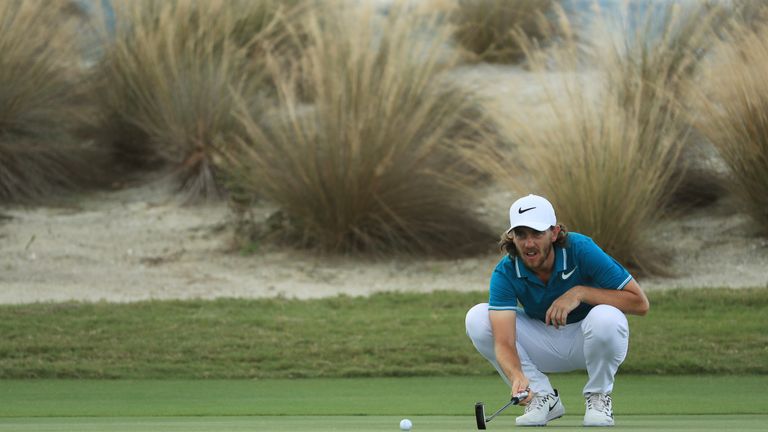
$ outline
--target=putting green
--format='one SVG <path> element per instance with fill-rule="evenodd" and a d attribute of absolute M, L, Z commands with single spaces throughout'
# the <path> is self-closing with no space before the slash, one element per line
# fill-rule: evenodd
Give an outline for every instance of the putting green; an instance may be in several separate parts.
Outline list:
<path fill-rule="evenodd" d="M 96 432 L 181 432 L 258 431 L 262 432 L 307 431 L 325 432 L 336 431 L 399 431 L 399 417 L 387 416 L 266 416 L 262 417 L 166 417 L 150 418 L 130 417 L 1 419 L 0 431 L 28 432 Z M 750 431 L 764 430 L 768 424 L 768 415 L 690 415 L 672 416 L 628 415 L 617 419 L 617 426 L 612 431 L 632 430 L 663 431 L 718 431 L 727 430 Z M 414 421 L 413 432 L 429 431 L 462 432 L 477 430 L 473 418 L 468 416 L 418 416 L 410 418 Z M 550 423 L 549 427 L 561 431 L 585 431 L 580 425 L 581 415 L 567 415 Z M 505 413 L 488 423 L 488 430 L 507 431 L 514 427 L 514 413 Z"/>
<path fill-rule="evenodd" d="M 507 402 L 507 387 L 495 376 L 478 377 L 383 378 L 270 380 L 4 380 L 0 386 L 0 432 L 11 431 L 61 432 L 76 431 L 132 432 L 199 431 L 399 431 L 399 419 L 410 418 L 414 423 L 413 431 L 475 431 L 474 402 L 484 400 L 488 414 Z M 613 393 L 618 430 L 768 430 L 768 376 L 629 376 L 619 376 Z M 550 425 L 561 430 L 579 430 L 584 407 L 581 391 L 585 378 L 583 374 L 554 375 L 551 380 L 559 389 L 568 414 Z M 487 425 L 490 430 L 504 430 L 514 426 L 514 419 L 522 407 L 511 407 Z M 733 397 L 712 397 L 724 389 L 740 389 Z"/>
<path fill-rule="evenodd" d="M 241 380 L 4 380 L 0 386 L 0 417 L 105 417 L 246 416 L 418 416 L 459 416 L 473 413 L 476 400 L 486 403 L 486 412 L 491 413 L 508 401 L 508 389 L 497 376 L 467 377 Z M 628 376 L 618 376 L 614 392 L 614 407 L 616 415 L 733 414 L 768 414 L 768 376 Z M 581 391 L 587 376 L 583 374 L 552 375 L 552 384 L 559 389 L 568 414 L 575 414 L 583 410 L 584 402 Z M 724 392 L 734 392 L 732 397 L 722 396 Z"/>

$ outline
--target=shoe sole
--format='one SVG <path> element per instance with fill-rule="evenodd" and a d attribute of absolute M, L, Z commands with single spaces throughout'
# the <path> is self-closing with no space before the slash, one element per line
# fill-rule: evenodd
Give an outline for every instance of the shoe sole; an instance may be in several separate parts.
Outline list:
<path fill-rule="evenodd" d="M 546 422 L 542 424 L 517 424 L 516 422 L 516 426 L 525 427 L 543 427 L 547 425 L 550 422 L 557 419 L 561 418 L 564 415 L 559 415 L 561 416 L 554 417 Z"/>
<path fill-rule="evenodd" d="M 612 423 L 598 424 L 591 424 L 583 423 L 583 426 L 586 427 L 612 427 L 614 426 L 614 422 L 610 422 Z"/>

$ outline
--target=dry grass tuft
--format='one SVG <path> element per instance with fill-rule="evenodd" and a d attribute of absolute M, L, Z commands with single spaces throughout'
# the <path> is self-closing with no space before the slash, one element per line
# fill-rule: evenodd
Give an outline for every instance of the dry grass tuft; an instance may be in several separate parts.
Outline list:
<path fill-rule="evenodd" d="M 272 24 L 284 8 L 280 1 L 250 1 L 137 0 L 115 2 L 116 27 L 113 32 L 103 28 L 106 44 L 104 57 L 97 67 L 97 83 L 95 94 L 103 115 L 100 119 L 101 135 L 109 138 L 119 161 L 132 166 L 146 167 L 159 166 L 170 167 L 177 176 L 185 201 L 218 196 L 220 188 L 215 161 L 218 142 L 227 142 L 239 128 L 233 114 L 235 108 L 234 95 L 239 95 L 250 103 L 255 103 L 264 84 L 263 65 L 254 54 L 269 40 L 264 35 L 275 36 Z"/>
<path fill-rule="evenodd" d="M 768 155 L 768 81 L 765 76 L 768 71 L 768 23 L 742 25 L 735 24 L 728 38 L 720 44 L 712 60 L 712 68 L 705 81 L 706 92 L 702 93 L 700 100 L 701 117 L 698 126 L 714 145 L 730 170 L 730 188 L 761 231 L 768 235 Z"/>
<path fill-rule="evenodd" d="M 583 47 L 575 43 L 568 20 L 562 17 L 560 21 L 565 43 L 549 57 L 534 50 L 532 42 L 528 44 L 532 67 L 546 93 L 546 116 L 535 121 L 521 112 L 510 128 L 510 134 L 519 147 L 504 163 L 505 174 L 512 165 L 520 168 L 521 176 L 511 182 L 519 190 L 532 187 L 552 200 L 562 221 L 575 231 L 589 235 L 610 254 L 626 265 L 648 273 L 664 273 L 663 256 L 653 249 L 650 234 L 663 215 L 666 202 L 675 188 L 681 152 L 690 130 L 684 115 L 681 94 L 693 75 L 699 48 L 703 46 L 707 25 L 701 18 L 709 13 L 700 8 L 684 15 L 673 6 L 664 10 L 652 9 L 642 25 L 630 28 L 620 26 L 617 34 L 615 24 L 597 15 L 598 43 Z M 616 40 L 617 35 L 626 35 L 627 39 Z"/>
<path fill-rule="evenodd" d="M 321 14 L 312 14 L 302 26 L 306 31 L 302 56 L 293 76 L 277 66 L 272 72 L 280 95 L 280 106 L 272 116 L 257 119 L 241 108 L 241 121 L 247 132 L 237 151 L 230 155 L 230 172 L 238 189 L 265 197 L 278 205 L 280 214 L 269 221 L 278 236 L 300 246 L 341 253 L 354 251 L 424 253 L 447 256 L 490 249 L 495 237 L 478 218 L 475 185 L 480 172 L 471 168 L 471 149 L 482 144 L 485 135 L 476 116 L 478 111 L 475 99 L 446 80 L 442 73 L 457 62 L 456 54 L 446 49 L 451 31 L 434 18 L 394 6 L 384 14 L 377 14 L 369 5 L 361 8 L 330 9 Z M 303 105 L 294 88 L 303 88 L 312 103 Z"/>
<path fill-rule="evenodd" d="M 78 17 L 68 13 L 65 2 L 50 3 L 43 1 L 0 1 L 0 202 L 34 201 L 62 190 L 76 188 L 94 180 L 97 174 L 93 161 L 97 153 L 86 145 L 78 142 L 73 136 L 73 130 L 80 121 L 81 107 L 78 102 L 81 74 L 79 62 L 81 58 L 77 43 Z"/>
<path fill-rule="evenodd" d="M 647 137 L 640 137 L 641 141 L 653 146 L 656 141 L 656 126 L 651 120 L 650 114 L 642 111 L 654 109 L 655 100 L 669 98 L 669 108 L 663 108 L 672 122 L 689 122 L 691 108 L 689 100 L 690 87 L 695 84 L 704 57 L 709 51 L 715 35 L 714 31 L 721 27 L 726 17 L 723 9 L 707 3 L 648 3 L 644 6 L 650 9 L 641 14 L 634 14 L 631 3 L 622 11 L 623 27 L 617 28 L 628 36 L 620 39 L 610 37 L 611 28 L 598 28 L 595 39 L 607 44 L 600 48 L 600 55 L 607 57 L 609 85 L 621 104 L 625 106 L 636 104 Z M 670 164 L 673 170 L 673 175 L 669 182 L 671 193 L 668 205 L 675 210 L 683 210 L 687 207 L 707 205 L 719 199 L 725 192 L 718 175 L 711 167 L 707 149 L 697 135 L 691 134 L 689 128 L 682 128 L 677 139 L 684 143 L 677 159 Z M 631 31 L 629 25 L 637 26 Z M 604 26 L 606 21 L 597 21 Z"/>
<path fill-rule="evenodd" d="M 458 0 L 457 4 L 450 16 L 450 20 L 456 27 L 454 37 L 459 45 L 475 55 L 478 60 L 496 63 L 514 63 L 526 58 L 523 49 L 514 33 L 520 30 L 530 38 L 543 42 L 551 37 L 554 28 L 545 15 L 551 12 L 558 0 Z"/>

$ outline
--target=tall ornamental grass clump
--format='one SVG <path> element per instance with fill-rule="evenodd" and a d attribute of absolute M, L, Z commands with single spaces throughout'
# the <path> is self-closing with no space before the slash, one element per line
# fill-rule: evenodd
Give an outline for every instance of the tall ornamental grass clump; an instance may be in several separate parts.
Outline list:
<path fill-rule="evenodd" d="M 533 122 L 521 111 L 508 129 L 518 149 L 502 159 L 505 174 L 512 167 L 519 167 L 517 182 L 522 181 L 552 200 L 560 218 L 571 229 L 588 235 L 619 261 L 645 272 L 664 272 L 663 254 L 653 249 L 653 235 L 664 212 L 665 205 L 676 185 L 675 173 L 681 161 L 679 156 L 690 129 L 683 114 L 682 89 L 689 83 L 703 33 L 681 35 L 680 31 L 699 32 L 689 21 L 700 19 L 698 14 L 678 14 L 674 8 L 663 9 L 664 17 L 648 17 L 645 22 L 664 23 L 659 29 L 643 24 L 615 34 L 606 20 L 599 23 L 606 32 L 598 34 L 599 43 L 583 46 L 576 45 L 567 19 L 562 19 L 563 46 L 549 57 L 532 49 L 529 53 L 532 68 L 546 94 L 544 104 L 546 116 Z M 616 40 L 617 35 L 626 35 L 630 39 Z M 552 64 L 557 69 L 555 73 L 548 69 Z M 648 13 L 661 13 L 657 8 Z"/>
<path fill-rule="evenodd" d="M 637 105 L 641 123 L 645 124 L 641 141 L 653 147 L 658 141 L 654 136 L 656 127 L 648 110 L 653 110 L 655 101 L 669 97 L 663 116 L 656 116 L 658 121 L 665 121 L 667 115 L 674 121 L 689 122 L 692 105 L 689 94 L 701 69 L 702 61 L 714 42 L 715 30 L 722 28 L 726 15 L 723 9 L 712 4 L 681 1 L 665 3 L 644 2 L 630 3 L 618 11 L 621 24 L 613 25 L 606 18 L 596 20 L 595 33 L 592 38 L 598 45 L 599 54 L 610 67 L 605 68 L 611 91 L 623 106 Z M 668 204 L 677 211 L 689 206 L 705 205 L 719 199 L 725 192 L 719 177 L 712 169 L 708 154 L 700 137 L 690 133 L 690 128 L 682 128 L 677 139 L 684 143 L 677 160 L 670 162 L 674 173 L 670 179 L 671 199 Z"/>
<path fill-rule="evenodd" d="M 764 23 L 753 26 L 743 26 L 736 24 L 730 34 L 716 50 L 704 81 L 706 90 L 701 93 L 698 126 L 713 144 L 729 169 L 729 184 L 742 209 L 746 210 L 760 231 L 768 235 L 768 79 L 768 24 Z"/>
<path fill-rule="evenodd" d="M 217 143 L 226 143 L 236 132 L 239 126 L 234 117 L 234 94 L 254 105 L 264 84 L 263 66 L 254 54 L 265 40 L 261 36 L 272 33 L 271 23 L 283 6 L 277 1 L 257 1 L 132 0 L 115 2 L 115 29 L 104 28 L 105 53 L 96 70 L 95 96 L 102 115 L 99 120 L 100 133 L 112 147 L 118 160 L 129 166 L 170 168 L 176 177 L 185 201 L 218 196 L 221 188 L 216 165 Z"/>
<path fill-rule="evenodd" d="M 345 253 L 353 251 L 423 253 L 450 255 L 491 247 L 494 237 L 478 218 L 475 186 L 481 171 L 472 168 L 471 150 L 485 141 L 475 98 L 449 81 L 442 73 L 457 62 L 456 54 L 446 48 L 451 32 L 435 18 L 395 5 L 385 14 L 377 14 L 369 4 L 358 7 L 334 8 L 310 15 L 301 26 L 306 32 L 300 61 L 292 67 L 295 76 L 276 66 L 273 75 L 280 98 L 280 105 L 271 115 L 261 118 L 250 115 L 248 109 L 240 109 L 240 119 L 246 132 L 237 151 L 229 155 L 231 177 L 236 178 L 236 187 L 276 203 L 282 217 L 273 234 L 298 246 Z"/>
<path fill-rule="evenodd" d="M 81 85 L 80 53 L 78 49 L 77 33 L 81 19 L 68 11 L 65 2 L 48 2 L 40 0 L 0 1 L 0 202 L 35 201 L 67 188 L 77 188 L 95 179 L 97 175 L 96 151 L 75 138 L 74 131 L 81 120 L 82 106 L 78 98 Z"/>
<path fill-rule="evenodd" d="M 519 40 L 515 35 L 515 31 L 522 31 L 531 38 L 543 41 L 551 36 L 553 28 L 546 16 L 552 12 L 553 7 L 559 0 L 459 0 L 450 15 L 450 21 L 455 27 L 454 37 L 458 44 L 472 54 L 479 60 L 495 63 L 514 63 L 526 58 Z"/>

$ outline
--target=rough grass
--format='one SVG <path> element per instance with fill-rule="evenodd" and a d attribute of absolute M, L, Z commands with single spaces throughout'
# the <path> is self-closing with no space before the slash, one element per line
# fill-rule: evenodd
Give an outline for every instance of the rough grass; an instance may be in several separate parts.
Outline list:
<path fill-rule="evenodd" d="M 207 1 L 175 0 L 163 1 L 139 0 L 115 2 L 116 24 L 114 30 L 102 29 L 105 42 L 104 56 L 96 68 L 95 100 L 102 114 L 98 128 L 115 151 L 117 161 L 142 168 L 157 166 L 168 167 L 177 176 L 183 198 L 190 200 L 217 196 L 221 189 L 215 161 L 219 146 L 228 141 L 239 129 L 233 114 L 235 107 L 233 94 L 237 94 L 253 105 L 264 84 L 263 67 L 257 55 L 270 38 L 276 37 L 271 23 L 284 7 L 278 1 Z"/>
<path fill-rule="evenodd" d="M 475 350 L 464 332 L 464 314 L 474 304 L 487 301 L 487 292 L 461 293 L 447 291 L 430 294 L 385 293 L 366 297 L 339 297 L 305 301 L 287 299 L 143 302 L 130 304 L 84 303 L 35 304 L 0 307 L 0 374 L 1 378 L 245 378 L 491 375 L 496 372 Z M 630 354 L 621 369 L 623 373 L 654 374 L 768 374 L 768 341 L 763 324 L 768 308 L 768 289 L 689 289 L 648 293 L 652 307 L 647 317 L 630 316 Z"/>
<path fill-rule="evenodd" d="M 551 37 L 553 27 L 546 17 L 558 0 L 459 0 L 450 15 L 450 22 L 456 26 L 454 37 L 459 45 L 474 55 L 478 60 L 496 63 L 515 63 L 525 58 L 524 50 L 514 33 L 520 31 L 544 44 Z"/>
<path fill-rule="evenodd" d="M 281 105 L 268 116 L 258 118 L 242 108 L 239 116 L 246 133 L 238 148 L 228 158 L 235 189 L 273 201 L 281 209 L 274 225 L 278 236 L 300 246 L 335 252 L 405 252 L 450 255 L 491 247 L 493 236 L 476 215 L 476 193 L 473 188 L 481 174 L 470 166 L 470 150 L 488 142 L 475 97 L 446 81 L 441 73 L 457 62 L 457 56 L 446 48 L 451 31 L 434 16 L 426 16 L 396 4 L 385 14 L 376 13 L 371 6 L 336 8 L 309 17 L 301 27 L 306 30 L 300 61 L 291 69 L 273 66 L 273 74 Z"/>
<path fill-rule="evenodd" d="M 759 231 L 768 234 L 768 139 L 768 84 L 764 76 L 768 70 L 768 24 L 758 24 L 746 25 L 737 23 L 723 43 L 719 45 L 711 62 L 711 69 L 705 80 L 706 90 L 701 93 L 699 127 L 713 144 L 730 170 L 729 186 L 745 211 L 750 215 Z M 763 7 L 763 13 L 768 12 L 768 8 Z"/>
<path fill-rule="evenodd" d="M 69 13 L 65 2 L 48 3 L 44 1 L 0 1 L 0 106 L 0 201 L 36 201 L 65 189 L 77 188 L 97 177 L 94 161 L 98 153 L 75 139 L 73 131 L 81 121 L 82 108 L 77 99 L 81 86 L 82 74 L 77 36 L 78 26 L 82 25 L 78 16 Z"/>
<path fill-rule="evenodd" d="M 647 234 L 662 217 L 669 198 L 680 178 L 681 153 L 690 129 L 685 116 L 681 94 L 693 75 L 694 65 L 708 29 L 705 9 L 696 9 L 688 15 L 678 14 L 674 6 L 664 9 L 651 9 L 645 21 L 632 30 L 599 15 L 594 21 L 593 44 L 576 44 L 568 19 L 563 15 L 560 20 L 563 39 L 557 50 L 542 54 L 530 40 L 527 47 L 532 69 L 545 93 L 543 116 L 532 118 L 521 105 L 511 122 L 507 122 L 509 134 L 518 147 L 502 156 L 501 175 L 516 190 L 536 190 L 554 203 L 559 218 L 572 230 L 590 235 L 612 256 L 631 267 L 650 273 L 664 273 L 663 255 L 654 250 Z M 618 34 L 627 39 L 615 40 Z"/>

